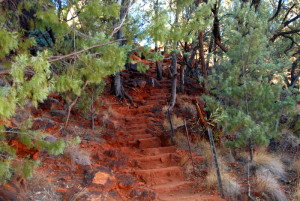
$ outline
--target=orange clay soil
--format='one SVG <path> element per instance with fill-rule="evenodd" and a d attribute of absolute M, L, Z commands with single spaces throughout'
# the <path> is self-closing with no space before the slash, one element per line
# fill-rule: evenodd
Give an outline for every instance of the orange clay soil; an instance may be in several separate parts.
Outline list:
<path fill-rule="evenodd" d="M 170 135 L 163 130 L 162 123 L 165 118 L 162 108 L 167 105 L 170 94 L 171 81 L 164 78 L 155 86 L 145 85 L 127 88 L 137 104 L 133 107 L 125 103 L 120 104 L 115 97 L 109 94 L 109 86 L 100 98 L 102 105 L 96 105 L 98 115 L 95 119 L 96 128 L 102 127 L 102 129 L 93 131 L 89 128 L 90 122 L 74 110 L 71 116 L 69 129 L 61 131 L 64 120 L 64 115 L 51 115 L 51 110 L 63 109 L 63 100 L 58 96 L 52 94 L 50 98 L 55 98 L 59 101 L 47 109 L 32 109 L 34 117 L 42 117 L 50 119 L 56 124 L 44 129 L 44 133 L 49 133 L 57 138 L 81 136 L 82 141 L 79 147 L 90 152 L 92 164 L 88 166 L 78 165 L 71 161 L 69 156 L 53 157 L 46 153 L 28 149 L 16 141 L 11 141 L 12 146 L 17 148 L 19 157 L 27 153 L 34 159 L 38 158 L 42 163 L 37 170 L 38 174 L 46 174 L 46 179 L 56 184 L 56 192 L 62 195 L 62 200 L 97 200 L 101 201 L 120 200 L 126 200 L 189 201 L 223 201 L 216 193 L 201 192 L 201 188 L 197 187 L 196 182 L 189 180 L 180 164 L 184 151 L 177 150 L 166 136 Z M 15 179 L 13 184 L 6 184 L 0 192 L 0 198 L 5 198 L 5 193 L 10 192 L 6 196 L 11 196 L 17 200 L 23 200 L 17 192 L 22 192 L 13 188 L 22 188 Z M 154 63 L 148 63 L 151 67 L 141 81 L 156 76 Z M 36 122 L 36 127 L 45 124 L 44 122 Z"/>
<path fill-rule="evenodd" d="M 210 200 L 212 201 L 225 200 L 215 195 L 202 194 L 201 192 L 197 192 L 196 186 L 194 182 L 188 180 L 184 172 L 183 168 L 179 166 L 182 157 L 176 147 L 171 145 L 170 140 L 165 137 L 169 134 L 164 132 L 162 128 L 162 123 L 165 116 L 162 110 L 163 106 L 167 105 L 167 101 L 170 96 L 170 89 L 171 85 L 170 80 L 163 80 L 159 81 L 160 87 L 146 87 L 142 89 L 134 90 L 130 91 L 132 96 L 142 104 L 136 108 L 127 106 L 126 107 L 111 101 L 106 102 L 110 105 L 114 114 L 111 120 L 118 124 L 120 128 L 115 139 L 121 148 L 122 152 L 126 155 L 130 157 L 128 161 L 129 167 L 124 173 L 129 173 L 135 176 L 144 186 L 153 190 L 157 195 L 156 200 L 185 201 L 191 201 Z M 149 77 L 155 74 L 155 67 L 148 70 Z"/>

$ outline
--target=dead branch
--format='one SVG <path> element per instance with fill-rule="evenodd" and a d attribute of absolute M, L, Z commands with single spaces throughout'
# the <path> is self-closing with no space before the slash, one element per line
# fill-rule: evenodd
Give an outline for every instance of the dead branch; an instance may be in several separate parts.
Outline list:
<path fill-rule="evenodd" d="M 195 174 L 195 164 L 193 159 L 192 154 L 190 143 L 190 140 L 188 134 L 188 130 L 186 122 L 186 120 L 184 120 L 186 132 L 186 136 L 188 144 L 189 151 L 191 160 L 192 161 L 193 171 Z"/>
<path fill-rule="evenodd" d="M 80 93 L 79 96 L 78 94 L 74 101 L 70 104 L 68 108 L 68 112 L 66 121 L 64 125 L 64 128 L 67 128 L 69 121 L 71 111 L 73 107 L 77 102 L 81 95 Z M 84 90 L 88 83 L 89 82 L 85 82 L 84 87 L 83 85 L 82 91 Z"/>
<path fill-rule="evenodd" d="M 50 63 L 61 60 L 67 58 L 74 56 L 75 56 L 91 49 L 104 46 L 118 42 L 125 40 L 126 39 L 117 39 L 119 40 L 114 40 L 106 43 L 94 45 L 89 47 L 82 50 L 76 51 L 66 55 L 57 56 L 53 57 L 49 57 L 48 60 L 49 58 L 48 62 Z M 53 58 L 55 59 L 52 59 Z"/>

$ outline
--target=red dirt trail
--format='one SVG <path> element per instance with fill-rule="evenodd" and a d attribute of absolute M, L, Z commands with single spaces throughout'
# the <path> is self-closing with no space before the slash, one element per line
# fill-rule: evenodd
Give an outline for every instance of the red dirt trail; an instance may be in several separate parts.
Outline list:
<path fill-rule="evenodd" d="M 117 140 L 122 146 L 121 150 L 131 157 L 129 162 L 131 168 L 126 172 L 133 174 L 143 184 L 157 193 L 157 200 L 166 201 L 220 201 L 225 200 L 219 197 L 220 196 L 204 194 L 200 192 L 196 192 L 195 183 L 188 180 L 184 172 L 183 168 L 179 166 L 181 158 L 176 147 L 171 145 L 170 140 L 165 139 L 166 134 L 161 127 L 161 123 L 165 115 L 162 111 L 162 107 L 168 105 L 167 101 L 170 96 L 171 86 L 171 81 L 166 79 L 159 81 L 160 87 L 151 87 L 144 89 L 148 93 L 139 93 L 144 95 L 138 99 L 144 104 L 136 108 L 125 107 L 119 104 L 110 104 L 116 114 L 113 120 L 123 128 L 117 132 Z M 148 70 L 147 76 L 155 77 L 155 69 L 153 68 Z"/>

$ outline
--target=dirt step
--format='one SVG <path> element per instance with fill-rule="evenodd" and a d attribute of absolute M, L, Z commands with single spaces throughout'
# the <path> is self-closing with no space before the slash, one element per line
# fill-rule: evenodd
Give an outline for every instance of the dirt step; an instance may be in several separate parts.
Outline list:
<path fill-rule="evenodd" d="M 179 155 L 172 153 L 165 153 L 167 154 L 162 154 L 151 156 L 146 156 L 139 158 L 135 159 L 135 165 L 140 168 L 143 169 L 153 169 L 166 167 L 175 166 L 179 163 L 181 158 Z"/>
<path fill-rule="evenodd" d="M 151 94 L 164 93 L 165 94 L 170 93 L 170 90 L 168 89 L 162 88 L 158 88 L 160 89 L 151 89 Z"/>
<path fill-rule="evenodd" d="M 162 201 L 226 201 L 226 200 L 221 198 L 218 196 L 214 195 L 202 194 L 198 193 L 194 194 L 190 192 L 180 192 L 180 191 L 176 193 L 168 193 L 161 195 L 158 196 L 159 200 Z"/>
<path fill-rule="evenodd" d="M 172 95 L 169 93 L 152 93 L 151 96 L 147 97 L 147 100 L 152 99 L 156 99 L 154 98 L 158 99 L 157 98 L 163 99 L 168 98 Z"/>
<path fill-rule="evenodd" d="M 150 187 L 158 193 L 168 193 L 182 191 L 189 191 L 194 183 L 195 182 L 189 181 L 174 181 L 176 182 L 171 182 L 164 184 L 157 185 Z"/>
<path fill-rule="evenodd" d="M 129 109 L 124 107 L 125 108 L 120 108 L 117 110 L 115 110 L 116 113 L 123 114 L 131 115 L 142 114 L 151 112 L 151 108 L 149 107 L 145 107 L 133 108 Z"/>
<path fill-rule="evenodd" d="M 159 147 L 161 146 L 161 142 L 159 138 L 157 137 L 151 137 L 153 138 L 140 139 L 136 141 L 138 141 L 138 145 L 140 149 L 151 148 Z"/>
<path fill-rule="evenodd" d="M 125 128 L 127 131 L 132 130 L 146 129 L 150 123 L 150 121 L 147 125 L 147 123 L 133 124 L 127 124 L 122 128 Z"/>
<path fill-rule="evenodd" d="M 170 147 L 165 147 L 149 148 L 143 149 L 142 152 L 147 155 L 155 155 L 165 153 L 174 153 L 176 151 L 176 147 L 174 146 L 168 146 Z"/>
<path fill-rule="evenodd" d="M 180 181 L 184 180 L 184 174 L 181 168 L 177 166 L 172 166 L 174 167 L 159 168 L 155 169 L 143 170 L 138 170 L 133 173 L 142 181 L 149 185 L 156 185 L 163 184 L 176 181 Z"/>
<path fill-rule="evenodd" d="M 126 130 L 123 132 L 130 136 L 131 134 L 132 136 L 136 135 L 151 134 L 150 129 L 149 132 L 147 128 L 131 129 L 125 129 L 127 128 L 123 129 Z"/>
<path fill-rule="evenodd" d="M 151 121 L 153 120 L 157 120 L 155 118 L 149 117 L 137 118 L 137 115 L 133 115 L 135 116 L 131 116 L 124 118 L 125 123 L 128 124 L 132 124 L 130 123 L 137 124 L 138 124 Z"/>
<path fill-rule="evenodd" d="M 147 103 L 153 105 L 166 105 L 167 103 L 167 99 L 163 100 L 154 99 L 152 100 L 147 100 Z"/>
<path fill-rule="evenodd" d="M 128 136 L 126 139 L 129 141 L 136 141 L 140 139 L 152 138 L 153 136 L 150 134 L 139 134 L 141 135 L 136 135 Z"/>

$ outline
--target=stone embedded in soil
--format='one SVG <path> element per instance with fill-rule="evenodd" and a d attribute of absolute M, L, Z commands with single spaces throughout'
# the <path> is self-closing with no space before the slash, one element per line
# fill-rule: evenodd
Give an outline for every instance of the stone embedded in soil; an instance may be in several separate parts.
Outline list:
<path fill-rule="evenodd" d="M 52 110 L 50 113 L 51 116 L 56 117 L 63 118 L 67 116 L 67 112 L 64 110 Z"/>
<path fill-rule="evenodd" d="M 51 110 L 51 109 L 54 105 L 55 104 L 59 104 L 59 101 L 58 100 L 51 97 L 49 97 L 41 103 L 38 104 L 38 107 L 43 110 Z"/>
<path fill-rule="evenodd" d="M 47 129 L 52 128 L 56 125 L 56 123 L 50 119 L 46 118 L 41 118 L 39 119 L 38 119 L 33 122 L 32 129 L 35 130 Z"/>
<path fill-rule="evenodd" d="M 115 179 L 113 176 L 108 173 L 100 171 L 96 173 L 94 177 L 92 182 L 95 184 L 97 184 L 104 185 L 108 183 L 108 181 L 111 181 Z"/>

